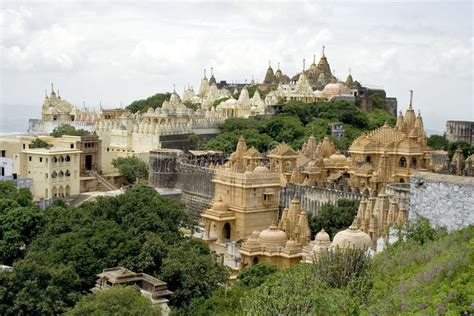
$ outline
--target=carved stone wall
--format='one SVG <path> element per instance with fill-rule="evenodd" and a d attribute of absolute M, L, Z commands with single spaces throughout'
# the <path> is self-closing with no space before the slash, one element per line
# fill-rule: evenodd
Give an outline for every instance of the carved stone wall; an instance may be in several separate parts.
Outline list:
<path fill-rule="evenodd" d="M 301 208 L 314 215 L 318 213 L 322 206 L 327 203 L 335 204 L 338 199 L 349 199 L 362 200 L 363 195 L 349 191 L 334 188 L 316 187 L 310 187 L 288 183 L 287 186 L 281 189 L 280 198 L 280 207 L 283 208 L 288 207 L 292 198 L 296 195 L 300 202 Z"/>

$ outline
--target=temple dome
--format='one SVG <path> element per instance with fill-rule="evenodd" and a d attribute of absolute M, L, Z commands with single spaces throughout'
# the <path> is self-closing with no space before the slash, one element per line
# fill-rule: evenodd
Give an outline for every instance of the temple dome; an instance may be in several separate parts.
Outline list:
<path fill-rule="evenodd" d="M 315 239 L 316 242 L 330 242 L 330 237 L 328 233 L 323 229 L 321 229 L 321 231 L 316 234 Z"/>
<path fill-rule="evenodd" d="M 227 212 L 228 208 L 228 207 L 227 203 L 224 202 L 221 196 L 213 203 L 212 208 L 212 210 L 219 212 Z"/>
<path fill-rule="evenodd" d="M 254 169 L 254 173 L 269 173 L 270 171 L 267 167 L 263 166 L 258 166 Z"/>
<path fill-rule="evenodd" d="M 340 153 L 339 149 L 337 152 L 329 156 L 329 160 L 332 162 L 337 163 L 343 163 L 347 162 L 347 157 Z"/>
<path fill-rule="evenodd" d="M 258 238 L 258 242 L 265 246 L 274 247 L 280 247 L 278 246 L 284 247 L 286 244 L 287 240 L 287 236 L 285 232 L 281 230 L 279 230 L 273 223 L 269 228 L 264 230 L 259 234 Z"/>
<path fill-rule="evenodd" d="M 357 227 L 354 220 L 354 223 L 347 229 L 339 232 L 335 235 L 332 243 L 333 247 L 339 247 L 344 249 L 349 248 L 362 249 L 366 249 L 370 247 L 371 243 L 371 239 L 369 235 L 361 230 Z"/>
<path fill-rule="evenodd" d="M 330 83 L 326 85 L 322 91 L 322 94 L 327 97 L 330 97 L 342 95 L 350 95 L 351 93 L 350 89 L 346 86 L 343 84 L 339 82 L 340 83 Z"/>

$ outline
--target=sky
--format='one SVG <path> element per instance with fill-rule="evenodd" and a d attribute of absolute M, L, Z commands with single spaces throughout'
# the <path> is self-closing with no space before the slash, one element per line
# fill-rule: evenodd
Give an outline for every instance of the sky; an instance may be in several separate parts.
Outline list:
<path fill-rule="evenodd" d="M 8 123 L 11 115 L 23 119 L 39 116 L 45 90 L 49 91 L 52 82 L 63 98 L 76 105 L 97 108 L 101 102 L 104 108 L 127 105 L 134 100 L 145 98 L 159 92 L 172 91 L 174 84 L 179 94 L 188 83 L 197 90 L 206 67 L 208 76 L 212 66 L 217 80 L 238 81 L 263 80 L 269 60 L 275 70 L 278 61 L 283 72 L 291 76 L 301 71 L 303 58 L 309 64 L 315 55 L 319 59 L 323 44 L 329 63 L 339 79 L 345 80 L 350 67 L 354 79 L 364 84 L 383 87 L 389 96 L 398 97 L 398 108 L 404 111 L 407 107 L 410 89 L 414 91 L 414 108 L 422 112 L 426 129 L 445 131 L 445 120 L 474 120 L 473 53 L 473 6 L 471 1 L 302 1 L 160 1 L 102 0 L 21 1 L 0 0 L 0 128 Z"/>

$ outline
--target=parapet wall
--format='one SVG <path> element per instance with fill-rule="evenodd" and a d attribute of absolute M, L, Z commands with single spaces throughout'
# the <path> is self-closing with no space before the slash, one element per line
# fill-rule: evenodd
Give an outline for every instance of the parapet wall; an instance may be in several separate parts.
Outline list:
<path fill-rule="evenodd" d="M 300 202 L 301 208 L 314 215 L 318 213 L 322 206 L 327 203 L 334 204 L 340 199 L 349 199 L 362 200 L 363 195 L 349 191 L 329 188 L 310 187 L 288 183 L 286 187 L 282 188 L 280 194 L 280 207 L 283 208 L 288 207 L 292 198 L 296 195 Z"/>
<path fill-rule="evenodd" d="M 456 230 L 469 225 L 474 224 L 474 178 L 423 172 L 417 172 L 410 178 L 410 189 L 411 190 L 409 219 L 413 219 L 417 214 L 429 219 L 431 223 L 437 226 L 446 226 L 449 231 Z"/>

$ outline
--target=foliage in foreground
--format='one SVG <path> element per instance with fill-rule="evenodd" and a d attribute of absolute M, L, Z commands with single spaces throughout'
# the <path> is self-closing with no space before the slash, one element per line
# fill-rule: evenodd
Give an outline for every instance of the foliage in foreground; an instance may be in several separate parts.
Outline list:
<path fill-rule="evenodd" d="M 432 228 L 427 229 L 425 220 L 420 220 L 414 224 L 403 240 L 388 248 L 383 252 L 375 255 L 372 260 L 362 251 L 337 251 L 329 255 L 324 253 L 314 264 L 300 264 L 294 267 L 271 274 L 261 285 L 251 288 L 242 287 L 238 282 L 230 288 L 220 289 L 209 299 L 200 304 L 199 315 L 217 314 L 226 315 L 398 315 L 402 314 L 455 315 L 474 312 L 474 272 L 472 268 L 474 264 L 474 225 L 448 235 L 440 231 L 434 233 Z M 217 303 L 221 304 L 222 310 L 216 307 Z"/>
<path fill-rule="evenodd" d="M 35 138 L 29 145 L 30 150 L 31 149 L 44 148 L 49 148 L 51 145 L 45 141 L 39 138 Z"/>
<path fill-rule="evenodd" d="M 26 245 L 20 253 L 4 252 L 13 258 L 13 272 L 0 273 L 0 315 L 43 315 L 62 314 L 72 307 L 94 286 L 97 274 L 105 268 L 122 266 L 137 272 L 143 272 L 159 277 L 162 271 L 167 272 L 176 261 L 185 258 L 188 265 L 179 278 L 174 278 L 165 273 L 161 276 L 171 289 L 178 293 L 187 292 L 182 298 L 181 304 L 187 304 L 203 295 L 199 281 L 206 275 L 206 290 L 212 291 L 228 275 L 220 269 L 216 269 L 212 256 L 202 248 L 207 249 L 207 245 L 184 238 L 179 229 L 183 227 L 191 228 L 194 223 L 184 211 L 183 205 L 173 200 L 162 198 L 153 188 L 139 185 L 130 189 L 120 196 L 98 198 L 96 202 L 86 203 L 77 208 L 66 208 L 60 203 L 55 203 L 43 212 L 31 205 L 31 200 L 26 200 L 27 208 L 32 207 L 36 213 L 31 216 L 40 216 L 38 220 L 31 220 L 27 211 L 24 215 L 15 211 L 24 199 L 23 195 L 11 188 L 6 188 L 0 183 L 0 205 L 5 205 L 6 213 L 12 219 L 1 223 L 1 232 L 9 228 Z M 24 226 L 24 230 L 15 228 Z"/>
<path fill-rule="evenodd" d="M 70 316 L 93 315 L 117 315 L 148 316 L 159 315 L 161 314 L 159 308 L 152 305 L 148 299 L 141 295 L 138 289 L 130 286 L 128 287 L 114 286 L 94 294 L 83 296 L 73 309 L 67 312 L 66 315 Z"/>

